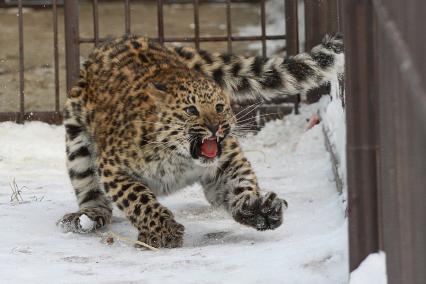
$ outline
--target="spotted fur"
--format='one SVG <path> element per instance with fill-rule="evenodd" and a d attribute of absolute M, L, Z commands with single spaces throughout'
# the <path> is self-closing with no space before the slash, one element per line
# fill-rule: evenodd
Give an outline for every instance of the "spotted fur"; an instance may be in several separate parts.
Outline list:
<path fill-rule="evenodd" d="M 149 40 L 132 36 L 119 39 L 105 44 L 94 50 L 80 72 L 80 78 L 69 93 L 64 112 L 66 135 L 67 167 L 80 209 L 74 213 L 66 214 L 58 223 L 67 231 L 83 232 L 88 229 L 80 225 L 80 216 L 84 214 L 96 223 L 95 229 L 111 223 L 112 203 L 125 213 L 129 220 L 139 231 L 138 239 L 156 247 L 182 247 L 184 227 L 174 220 L 173 213 L 158 202 L 157 196 L 172 193 L 195 182 L 201 182 L 207 199 L 214 205 L 224 207 L 237 222 L 262 230 L 274 229 L 281 225 L 283 207 L 287 204 L 274 193 L 261 193 L 255 174 L 244 155 L 234 134 L 236 120 L 231 108 L 231 98 L 244 97 L 244 91 L 263 94 L 264 89 L 272 94 L 291 94 L 324 82 L 326 72 L 331 73 L 336 61 L 333 56 L 341 52 L 340 42 L 335 39 L 329 39 L 311 53 L 297 56 L 286 60 L 274 59 L 246 58 L 197 52 L 185 48 L 167 49 Z M 211 158 L 202 153 L 205 138 L 217 146 L 217 153 Z"/>
<path fill-rule="evenodd" d="M 322 43 L 316 46 L 309 53 L 302 53 L 295 56 L 284 58 L 279 57 L 263 58 L 259 56 L 253 57 L 243 57 L 230 54 L 212 53 L 205 51 L 198 51 L 188 47 L 174 47 L 173 51 L 191 68 L 198 70 L 205 75 L 212 78 L 223 88 L 229 92 L 235 101 L 241 101 L 257 99 L 270 100 L 278 97 L 301 94 L 303 98 L 308 90 L 315 88 L 328 81 L 338 74 L 343 74 L 344 57 L 343 52 L 344 51 L 342 38 L 339 34 L 333 37 L 329 36 L 324 37 Z"/>

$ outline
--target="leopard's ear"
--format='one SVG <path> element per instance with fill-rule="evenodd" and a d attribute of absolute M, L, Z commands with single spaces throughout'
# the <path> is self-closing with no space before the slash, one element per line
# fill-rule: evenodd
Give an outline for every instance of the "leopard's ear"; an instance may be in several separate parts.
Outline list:
<path fill-rule="evenodd" d="M 147 91 L 156 97 L 157 97 L 161 99 L 165 99 L 167 95 L 167 89 L 165 84 L 159 83 L 149 83 L 146 88 Z"/>

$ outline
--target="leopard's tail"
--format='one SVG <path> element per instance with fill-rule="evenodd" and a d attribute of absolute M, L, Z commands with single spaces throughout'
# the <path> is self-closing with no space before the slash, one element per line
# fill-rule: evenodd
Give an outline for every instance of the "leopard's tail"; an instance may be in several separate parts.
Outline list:
<path fill-rule="evenodd" d="M 176 47 L 172 50 L 185 62 L 188 67 L 198 70 L 210 77 L 228 91 L 236 101 L 250 100 L 254 97 L 269 100 L 280 96 L 302 94 L 313 88 L 320 86 L 338 74 L 343 74 L 344 56 L 343 38 L 337 35 L 333 37 L 326 36 L 321 43 L 308 52 L 285 58 L 273 57 L 264 59 L 260 56 L 252 57 L 246 57 L 217 53 L 209 53 L 202 50 L 198 52 L 191 48 L 183 47 Z"/>
<path fill-rule="evenodd" d="M 112 208 L 109 200 L 103 191 L 96 174 L 95 155 L 91 137 L 87 129 L 87 114 L 84 107 L 84 92 L 86 91 L 85 72 L 82 69 L 78 83 L 70 90 L 64 109 L 64 123 L 66 134 L 66 153 L 67 159 L 66 163 L 70 179 L 76 195 L 79 207 L 78 212 L 65 215 L 60 221 L 60 223 L 65 231 L 74 231 L 81 232 L 85 230 L 91 230 L 109 223 L 112 215 Z M 83 228 L 80 223 L 80 216 L 84 214 L 96 224 L 93 228 Z"/>

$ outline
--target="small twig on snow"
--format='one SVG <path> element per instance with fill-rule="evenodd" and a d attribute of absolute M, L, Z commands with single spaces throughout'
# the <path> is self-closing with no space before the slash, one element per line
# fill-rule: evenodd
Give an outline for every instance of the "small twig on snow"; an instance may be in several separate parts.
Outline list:
<path fill-rule="evenodd" d="M 137 241 L 132 240 L 126 237 L 120 235 L 109 230 L 108 235 L 112 237 L 120 240 L 124 242 L 129 244 L 134 245 L 136 244 L 144 247 L 149 249 L 153 251 L 158 251 L 158 249 L 147 244 L 143 242 L 137 240 Z"/>
<path fill-rule="evenodd" d="M 24 201 L 22 196 L 21 194 L 23 189 L 27 189 L 27 187 L 25 186 L 19 187 L 16 182 L 15 177 L 12 182 L 13 183 L 9 183 L 9 185 L 12 191 L 12 194 L 10 198 L 10 202 L 12 202 L 16 201 L 17 203 L 21 203 Z"/>

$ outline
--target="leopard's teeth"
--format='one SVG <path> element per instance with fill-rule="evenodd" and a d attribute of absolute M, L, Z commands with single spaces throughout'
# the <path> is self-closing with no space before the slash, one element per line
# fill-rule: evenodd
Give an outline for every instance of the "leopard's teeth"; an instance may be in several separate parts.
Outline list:
<path fill-rule="evenodd" d="M 219 142 L 219 137 L 216 138 L 217 142 L 218 144 Z"/>
<path fill-rule="evenodd" d="M 202 141 L 203 144 L 204 142 L 206 139 L 207 138 L 203 138 Z"/>

